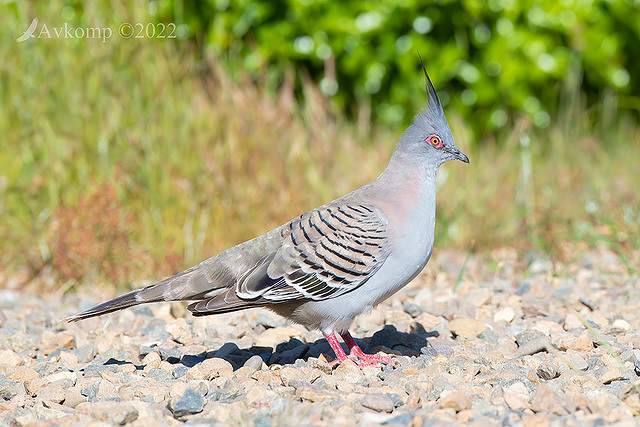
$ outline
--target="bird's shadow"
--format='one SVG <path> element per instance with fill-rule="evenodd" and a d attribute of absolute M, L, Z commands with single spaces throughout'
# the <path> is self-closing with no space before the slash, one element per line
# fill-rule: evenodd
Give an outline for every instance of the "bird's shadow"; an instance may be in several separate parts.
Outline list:
<path fill-rule="evenodd" d="M 252 358 L 260 364 L 254 356 L 259 356 L 266 365 L 280 364 L 278 365 L 305 363 L 310 358 L 318 358 L 322 354 L 334 358 L 334 353 L 326 339 L 322 338 L 314 342 L 304 343 L 296 338 L 292 338 L 288 341 L 280 343 L 275 347 L 257 346 L 241 349 L 234 343 L 228 342 L 217 350 L 202 352 L 198 354 L 181 354 L 179 350 L 154 347 L 141 348 L 139 355 L 139 360 L 143 359 L 146 355 L 152 352 L 158 352 L 161 358 L 174 366 L 173 376 L 177 378 L 185 374 L 187 370 L 209 358 L 220 358 L 229 362 L 233 367 L 234 371 L 244 366 Z M 399 332 L 393 325 L 387 325 L 381 330 L 368 337 L 355 340 L 364 352 L 373 353 L 380 351 L 392 355 L 415 356 L 425 352 L 424 348 L 429 346 L 427 339 L 440 336 L 437 331 L 427 331 L 420 324 L 414 333 Z M 103 363 L 98 365 L 93 365 L 84 371 L 93 370 L 98 371 L 102 369 L 117 370 L 117 366 L 133 362 L 123 357 L 111 357 Z M 137 370 L 144 370 L 144 364 L 134 362 Z M 342 347 L 348 352 L 344 342 Z"/>

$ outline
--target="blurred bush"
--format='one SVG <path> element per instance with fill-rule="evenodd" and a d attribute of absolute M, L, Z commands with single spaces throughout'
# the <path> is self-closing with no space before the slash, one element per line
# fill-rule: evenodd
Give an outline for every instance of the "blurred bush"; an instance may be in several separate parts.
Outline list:
<path fill-rule="evenodd" d="M 291 66 L 301 76 L 309 75 L 338 106 L 352 115 L 372 116 L 394 127 L 408 122 L 424 102 L 417 51 L 421 54 L 445 105 L 449 104 L 470 123 L 478 136 L 510 124 L 520 115 L 528 116 L 537 127 L 546 128 L 564 103 L 576 102 L 576 93 L 585 94 L 588 106 L 596 105 L 606 95 L 636 115 L 640 109 L 640 82 L 630 77 L 640 75 L 640 3 L 626 0 L 567 1 L 545 0 L 541 1 L 471 0 L 345 2 L 300 0 L 273 1 L 227 0 L 159 0 L 150 2 L 150 9 L 161 20 L 180 24 L 181 34 L 197 43 L 202 53 L 211 55 L 226 63 L 228 69 L 248 70 L 255 79 L 278 86 Z"/>

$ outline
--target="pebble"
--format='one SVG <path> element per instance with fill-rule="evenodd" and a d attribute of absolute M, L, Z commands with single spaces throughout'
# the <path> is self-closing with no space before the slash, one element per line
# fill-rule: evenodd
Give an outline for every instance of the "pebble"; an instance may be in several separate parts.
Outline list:
<path fill-rule="evenodd" d="M 482 333 L 486 327 L 483 321 L 467 318 L 459 318 L 454 320 L 450 321 L 447 327 L 451 332 L 458 336 L 465 338 L 469 338 L 476 337 Z"/>
<path fill-rule="evenodd" d="M 373 410 L 377 412 L 384 412 L 389 413 L 393 412 L 395 407 L 394 402 L 390 397 L 381 393 L 369 393 L 360 401 L 363 407 Z"/>
<path fill-rule="evenodd" d="M 254 339 L 254 345 L 260 347 L 274 347 L 280 343 L 288 340 L 293 337 L 299 337 L 303 335 L 300 329 L 290 326 L 283 326 L 265 330 Z"/>
<path fill-rule="evenodd" d="M 459 391 L 454 391 L 447 394 L 444 398 L 440 399 L 439 404 L 440 408 L 450 408 L 458 412 L 472 408 L 471 407 L 471 402 L 469 398 L 463 392 Z"/>
<path fill-rule="evenodd" d="M 544 363 L 540 365 L 536 370 L 536 374 L 542 379 L 546 381 L 551 380 L 560 376 L 560 372 L 557 366 L 553 363 Z"/>
<path fill-rule="evenodd" d="M 2 350 L 0 353 L 0 369 L 15 368 L 23 364 L 22 358 L 12 350 Z"/>
<path fill-rule="evenodd" d="M 466 254 L 446 254 L 448 268 L 439 271 L 433 280 L 428 274 L 354 322 L 352 331 L 364 351 L 391 354 L 396 364 L 370 367 L 359 366 L 352 361 L 330 366 L 334 355 L 321 333 L 290 324 L 267 310 L 252 310 L 195 319 L 180 306 L 148 305 L 73 324 L 57 324 L 51 320 L 69 316 L 80 302 L 89 301 L 87 294 L 70 294 L 48 301 L 45 296 L 10 290 L 0 290 L 1 309 L 12 314 L 0 323 L 0 425 L 107 425 L 130 424 L 136 426 L 175 425 L 179 423 L 206 425 L 388 425 L 520 425 L 531 427 L 554 425 L 635 425 L 634 413 L 640 413 L 640 395 L 635 388 L 640 365 L 640 335 L 634 329 L 640 322 L 640 311 L 619 295 L 634 295 L 638 278 L 608 272 L 606 278 L 579 259 L 553 268 L 572 273 L 561 279 L 550 276 L 548 271 L 525 272 L 516 251 L 492 252 L 490 265 L 504 265 L 497 271 L 483 262 L 481 253 L 468 260 L 469 277 L 462 280 L 457 293 L 450 292 Z M 600 334 L 597 338 L 581 324 L 579 317 Z M 598 259 L 599 251 L 588 251 L 589 258 Z M 580 299 L 589 296 L 588 306 Z"/>
<path fill-rule="evenodd" d="M 500 310 L 495 313 L 493 317 L 493 321 L 496 322 L 505 321 L 503 322 L 509 323 L 513 321 L 515 317 L 515 312 L 511 307 L 507 307 L 505 308 Z"/>
<path fill-rule="evenodd" d="M 199 413 L 203 411 L 205 403 L 204 397 L 200 394 L 188 388 L 181 396 L 177 396 L 171 399 L 170 400 L 168 406 L 175 418 L 180 419 L 186 416 Z"/>

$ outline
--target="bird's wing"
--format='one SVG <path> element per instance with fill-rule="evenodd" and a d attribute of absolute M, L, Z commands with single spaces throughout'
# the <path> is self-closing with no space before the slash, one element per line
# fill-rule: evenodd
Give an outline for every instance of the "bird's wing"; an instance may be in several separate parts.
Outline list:
<path fill-rule="evenodd" d="M 196 315 L 211 314 L 254 306 L 298 300 L 322 300 L 339 296 L 355 289 L 365 283 L 382 265 L 388 256 L 388 223 L 375 207 L 364 204 L 334 202 L 301 215 L 280 229 L 280 245 L 278 249 L 260 259 L 237 279 L 235 286 L 190 305 L 189 309 Z"/>

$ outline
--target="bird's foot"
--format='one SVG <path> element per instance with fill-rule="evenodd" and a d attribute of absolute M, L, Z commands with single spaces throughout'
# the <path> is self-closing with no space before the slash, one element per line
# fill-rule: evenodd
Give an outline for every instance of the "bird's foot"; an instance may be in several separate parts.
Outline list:
<path fill-rule="evenodd" d="M 352 348 L 350 356 L 352 358 L 356 358 L 360 360 L 359 366 L 377 366 L 381 363 L 390 364 L 396 364 L 390 357 L 376 354 L 371 354 L 365 353 L 358 347 L 355 348 Z"/>
<path fill-rule="evenodd" d="M 361 355 L 356 356 L 352 354 L 342 359 L 337 358 L 328 363 L 330 367 L 335 367 L 347 360 L 353 361 L 357 366 L 362 367 L 378 367 L 381 363 L 386 364 L 397 364 L 390 357 L 386 356 L 369 354 L 364 353 Z"/>
<path fill-rule="evenodd" d="M 342 333 L 342 335 L 350 351 L 350 355 L 347 356 L 334 334 L 327 335 L 326 338 L 336 354 L 336 358 L 328 364 L 333 367 L 338 365 L 347 360 L 351 360 L 360 367 L 376 367 L 380 365 L 380 363 L 391 364 L 397 364 L 390 357 L 381 355 L 364 353 L 361 348 L 357 345 L 355 341 L 348 332 Z"/>

